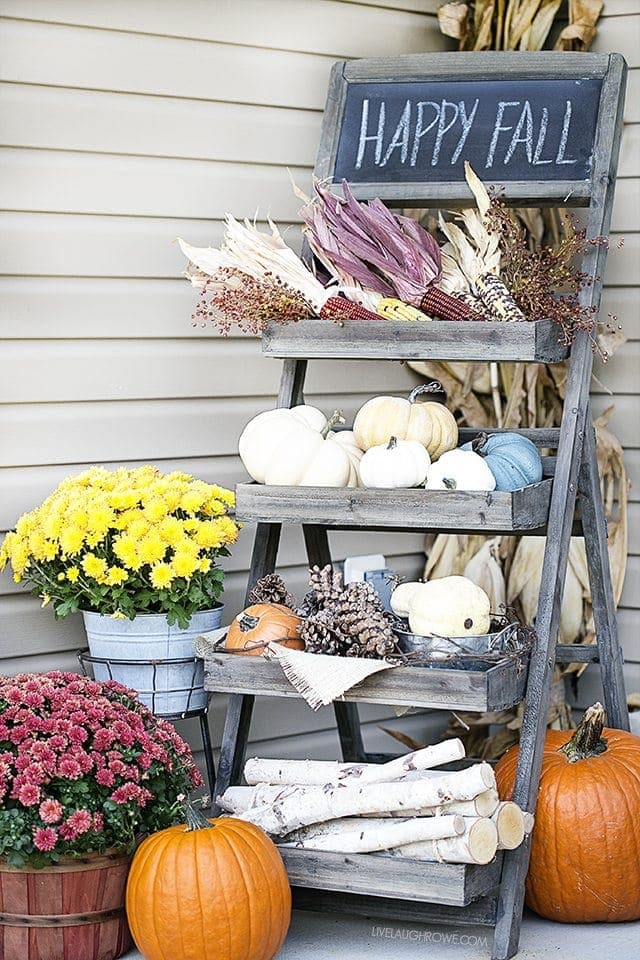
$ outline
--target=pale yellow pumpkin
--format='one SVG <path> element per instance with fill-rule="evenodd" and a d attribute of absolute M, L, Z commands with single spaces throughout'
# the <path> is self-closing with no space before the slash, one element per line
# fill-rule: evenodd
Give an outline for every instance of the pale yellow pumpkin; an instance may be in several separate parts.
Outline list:
<path fill-rule="evenodd" d="M 443 453 L 456 447 L 458 439 L 458 427 L 452 414 L 443 404 L 434 402 L 417 402 L 417 397 L 423 392 L 434 392 L 434 384 L 417 387 L 407 399 L 385 396 L 375 397 L 365 403 L 356 414 L 353 427 L 354 436 L 359 447 L 366 451 L 372 447 L 388 444 L 392 436 L 399 439 L 417 441 L 425 447 L 432 461 L 436 459 Z"/>

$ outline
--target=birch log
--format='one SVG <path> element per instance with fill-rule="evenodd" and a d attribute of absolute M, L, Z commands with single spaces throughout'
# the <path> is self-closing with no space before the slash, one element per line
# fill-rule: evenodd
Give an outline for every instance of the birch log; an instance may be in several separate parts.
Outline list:
<path fill-rule="evenodd" d="M 471 800 L 456 801 L 438 806 L 432 806 L 420 809 L 408 809 L 389 812 L 386 816 L 402 818 L 413 817 L 430 817 L 457 814 L 467 817 L 482 817 L 491 816 L 499 806 L 498 794 L 495 789 L 488 789 Z M 258 806 L 274 802 L 290 794 L 295 786 L 278 786 L 267 784 L 259 784 L 255 786 L 231 786 L 217 800 L 222 809 L 230 813 L 240 813 Z"/>
<path fill-rule="evenodd" d="M 437 840 L 429 840 L 408 844 L 390 849 L 387 854 L 401 859 L 422 860 L 433 862 L 441 862 L 483 864 L 489 863 L 495 856 L 498 844 L 498 833 L 494 822 L 488 818 L 473 818 L 465 821 L 465 831 L 464 835 Z"/>
<path fill-rule="evenodd" d="M 302 830 L 297 832 L 295 840 L 288 838 L 280 846 L 345 853 L 367 853 L 421 841 L 455 837 L 465 832 L 465 821 L 460 815 L 425 819 L 394 820 L 384 819 L 368 819 L 358 822 L 357 818 L 330 822 L 334 829 L 320 832 Z"/>
<path fill-rule="evenodd" d="M 534 815 L 527 811 L 523 811 L 523 815 L 525 836 L 528 836 L 532 833 L 535 821 Z"/>
<path fill-rule="evenodd" d="M 496 826 L 498 833 L 498 849 L 504 849 L 511 850 L 517 848 L 523 842 L 525 834 L 525 822 L 523 812 L 518 805 L 509 801 L 501 802 L 491 817 Z"/>
<path fill-rule="evenodd" d="M 254 808 L 236 816 L 254 823 L 268 833 L 279 836 L 313 823 L 361 814 L 377 814 L 403 809 L 411 809 L 436 806 L 456 800 L 470 800 L 495 785 L 495 779 L 492 768 L 485 762 L 465 769 L 422 781 L 375 784 L 342 784 L 338 786 L 293 789 L 287 796 L 273 803 Z"/>
<path fill-rule="evenodd" d="M 438 806 L 412 810 L 392 811 L 391 816 L 396 817 L 419 816 L 417 817 L 457 814 L 467 817 L 489 817 L 497 810 L 499 803 L 498 791 L 491 787 L 471 800 L 454 801 Z"/>
<path fill-rule="evenodd" d="M 245 781 L 250 785 L 264 784 L 281 785 L 317 785 L 338 784 L 354 781 L 362 784 L 394 781 L 414 771 L 423 770 L 461 759 L 465 756 L 464 746 L 459 739 L 451 739 L 413 752 L 383 764 L 361 764 L 326 761 L 296 760 L 278 760 L 254 758 L 247 761 L 244 770 Z"/>

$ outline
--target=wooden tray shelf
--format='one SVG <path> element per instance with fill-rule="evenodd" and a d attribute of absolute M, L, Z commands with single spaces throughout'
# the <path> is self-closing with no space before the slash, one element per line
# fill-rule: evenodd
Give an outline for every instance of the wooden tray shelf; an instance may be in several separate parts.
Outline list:
<path fill-rule="evenodd" d="M 428 491 L 421 488 L 386 490 L 344 488 L 272 486 L 249 483 L 236 485 L 236 517 L 243 522 L 318 524 L 330 527 L 364 526 L 374 529 L 396 528 L 411 529 L 443 529 L 489 531 L 521 531 L 532 530 L 545 526 L 548 517 L 552 480 L 547 480 L 513 492 L 489 492 Z"/>
<path fill-rule="evenodd" d="M 310 359 L 371 359 L 505 361 L 541 362 L 554 363 L 568 359 L 568 348 L 559 341 L 560 330 L 557 324 L 549 320 L 509 323 L 466 321 L 401 322 L 388 320 L 374 321 L 344 321 L 342 326 L 327 320 L 310 320 L 284 325 L 271 323 L 262 334 L 262 348 L 264 355 L 279 358 L 295 357 Z"/>
<path fill-rule="evenodd" d="M 470 670 L 404 666 L 373 675 L 345 693 L 342 699 L 352 702 L 382 703 L 387 705 L 484 712 L 508 709 L 522 700 L 526 686 L 527 662 L 525 657 L 513 656 L 492 664 L 477 662 L 479 669 Z M 299 694 L 285 676 L 279 664 L 260 657 L 215 652 L 205 661 L 205 689 L 215 692 L 247 694 L 269 697 L 299 698 Z"/>
<path fill-rule="evenodd" d="M 501 867 L 501 853 L 488 865 L 466 865 L 403 860 L 389 856 L 362 854 L 344 854 L 279 847 L 292 886 L 331 890 L 404 900 L 423 901 L 446 905 L 465 906 L 496 891 L 499 884 Z"/>

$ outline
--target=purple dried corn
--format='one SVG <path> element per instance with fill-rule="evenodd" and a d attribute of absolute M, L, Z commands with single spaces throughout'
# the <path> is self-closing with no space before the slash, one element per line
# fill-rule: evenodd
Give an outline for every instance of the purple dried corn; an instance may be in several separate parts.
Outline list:
<path fill-rule="evenodd" d="M 335 322 L 347 320 L 370 321 L 379 321 L 381 316 L 370 311 L 358 304 L 343 297 L 329 297 L 320 311 L 320 318 L 331 320 Z"/>
<path fill-rule="evenodd" d="M 429 286 L 422 297 L 420 307 L 425 313 L 432 314 L 444 320 L 461 321 L 469 320 L 480 321 L 485 320 L 482 315 L 474 311 L 463 301 L 446 293 L 437 287 Z"/>

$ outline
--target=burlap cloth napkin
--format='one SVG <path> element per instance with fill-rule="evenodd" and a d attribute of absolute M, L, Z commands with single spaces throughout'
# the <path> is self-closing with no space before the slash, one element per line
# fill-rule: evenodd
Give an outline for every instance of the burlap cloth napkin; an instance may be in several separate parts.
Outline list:
<path fill-rule="evenodd" d="M 384 670 L 390 669 L 395 665 L 382 660 L 316 654 L 291 649 L 275 643 L 270 643 L 262 655 L 267 659 L 277 661 L 289 681 L 311 707 L 315 710 L 327 705 L 338 699 L 347 691 L 371 675 Z M 195 638 L 194 645 L 196 656 L 206 659 L 225 651 L 217 644 L 225 631 L 221 630 Z"/>

